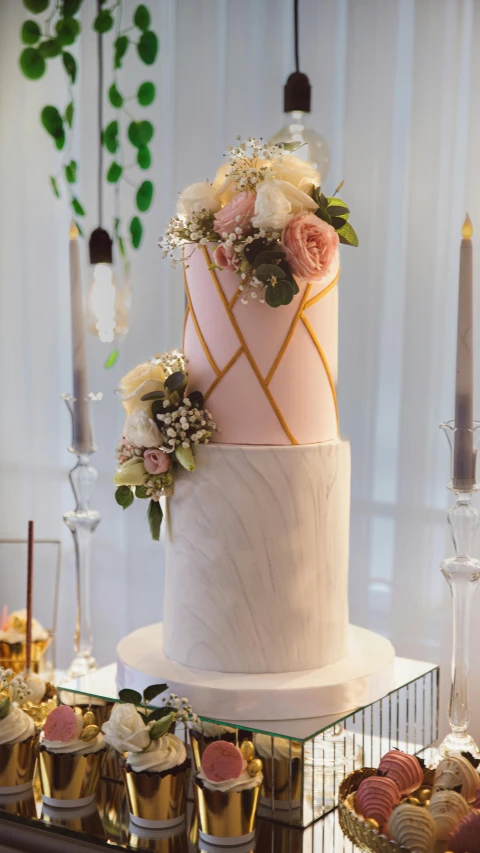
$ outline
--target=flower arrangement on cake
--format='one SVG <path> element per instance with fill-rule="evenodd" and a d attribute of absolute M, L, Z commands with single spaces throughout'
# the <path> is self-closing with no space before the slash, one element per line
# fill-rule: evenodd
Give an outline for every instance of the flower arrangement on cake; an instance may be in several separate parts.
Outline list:
<path fill-rule="evenodd" d="M 102 728 L 107 743 L 124 756 L 122 768 L 131 819 L 133 823 L 154 828 L 165 828 L 183 822 L 185 816 L 186 798 L 190 776 L 191 763 L 187 756 L 185 744 L 174 733 L 176 722 L 196 721 L 196 716 L 186 698 L 181 699 L 174 694 L 164 698 L 161 706 L 152 709 L 147 706 L 168 688 L 166 684 L 148 686 L 142 695 L 133 690 L 126 689 L 119 692 L 122 702 L 114 706 L 109 720 Z"/>
<path fill-rule="evenodd" d="M 238 275 L 242 303 L 246 304 L 251 298 L 275 308 L 289 304 L 299 291 L 296 278 L 314 283 L 327 276 L 338 260 L 338 243 L 358 246 L 358 238 L 349 221 L 349 208 L 337 195 L 343 184 L 338 186 L 332 197 L 325 196 L 320 186 L 320 173 L 309 163 L 292 154 L 302 143 L 272 144 L 251 138 L 243 142 L 239 136 L 236 145 L 227 151 L 228 162 L 219 168 L 213 183 L 197 182 L 189 186 L 180 194 L 176 216 L 170 220 L 164 236 L 159 242 L 164 257 L 171 256 L 174 265 L 181 260 L 187 264 L 191 255 L 185 247 L 217 243 L 214 253 L 214 267 L 234 272 Z"/>
<path fill-rule="evenodd" d="M 382 852 L 411 850 L 417 853 L 433 853 L 437 841 L 454 853 L 480 853 L 480 777 L 477 771 L 478 761 L 468 754 L 450 756 L 442 760 L 435 771 L 425 770 L 423 763 L 417 757 L 392 749 L 382 759 L 377 770 L 366 768 L 356 771 L 346 778 L 340 788 L 340 823 L 345 834 L 363 849 Z"/>
<path fill-rule="evenodd" d="M 208 444 L 213 431 L 217 429 L 209 411 L 204 408 L 203 395 L 197 391 L 187 389 L 188 377 L 183 356 L 179 351 L 172 350 L 136 367 L 121 380 L 120 392 L 126 416 L 123 432 L 117 448 L 118 469 L 113 482 L 117 487 L 115 495 L 117 503 L 126 510 L 136 498 L 149 500 L 148 519 L 152 538 L 158 541 L 163 515 L 159 497 L 172 495 L 176 466 L 180 465 L 188 471 L 195 470 L 194 449 L 198 444 Z"/>
<path fill-rule="evenodd" d="M 32 692 L 23 678 L 8 669 L 0 668 L 0 793 L 22 792 L 28 789 L 32 783 L 36 758 L 35 747 L 37 739 L 37 733 L 33 719 L 24 711 L 22 706 L 29 702 Z"/>

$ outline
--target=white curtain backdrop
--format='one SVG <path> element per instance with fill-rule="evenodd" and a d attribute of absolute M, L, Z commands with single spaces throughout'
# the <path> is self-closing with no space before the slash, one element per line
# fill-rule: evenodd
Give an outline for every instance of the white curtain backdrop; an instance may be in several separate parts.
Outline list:
<path fill-rule="evenodd" d="M 452 417 L 455 367 L 456 299 L 460 231 L 466 209 L 479 230 L 474 252 L 477 284 L 480 277 L 480 55 L 480 3 L 462 0 L 301 0 L 301 65 L 313 84 L 313 120 L 333 149 L 330 188 L 345 178 L 345 192 L 360 239 L 360 249 L 343 248 L 340 293 L 340 367 L 339 398 L 342 432 L 351 438 L 353 462 L 350 578 L 352 620 L 389 636 L 400 654 L 443 663 L 444 700 L 449 676 L 451 619 L 448 589 L 438 564 L 450 550 L 446 526 L 448 450 L 437 424 Z M 142 247 L 133 260 L 131 330 L 113 370 L 102 368 L 108 351 L 91 337 L 88 342 L 91 389 L 106 394 L 97 412 L 99 482 L 93 502 L 103 517 L 94 539 L 93 592 L 95 651 L 101 664 L 113 660 L 117 640 L 130 629 L 161 619 L 163 594 L 163 545 L 150 543 L 142 506 L 123 514 L 112 498 L 113 449 L 122 424 L 121 406 L 112 394 L 120 376 L 139 361 L 180 342 L 183 307 L 182 282 L 163 259 L 155 243 L 174 207 L 176 194 L 186 183 L 213 176 L 224 150 L 238 134 L 268 137 L 282 125 L 282 86 L 293 65 L 291 0 L 151 0 L 154 25 L 160 37 L 159 59 L 151 69 L 129 58 L 121 76 L 121 90 L 131 94 L 142 79 L 154 79 L 159 93 L 150 113 L 157 132 L 153 144 L 155 196 Z M 45 103 L 67 103 L 63 75 L 52 66 L 40 82 L 25 82 L 18 69 L 19 29 L 26 14 L 20 0 L 2 0 L 0 7 L 0 410 L 0 536 L 24 535 L 28 518 L 35 518 L 38 536 L 63 538 L 65 547 L 60 618 L 61 663 L 69 663 L 73 628 L 73 552 L 61 513 L 73 505 L 66 474 L 73 460 L 66 451 L 70 424 L 59 395 L 71 389 L 69 291 L 67 256 L 68 209 L 53 198 L 47 177 L 58 165 L 57 153 L 38 120 Z M 86 231 L 96 226 L 95 192 L 96 152 L 94 0 L 84 0 L 80 54 L 80 113 L 75 147 L 80 166 L 81 192 L 88 211 Z M 473 684 L 477 734 L 480 738 L 479 619 L 472 625 Z M 20 599 L 24 567 L 6 562 L 0 572 L 16 574 Z M 477 417 L 480 410 L 480 365 L 477 357 Z M 480 331 L 479 287 L 475 295 L 477 327 Z M 121 201 L 125 210 L 132 196 L 127 185 Z M 127 19 L 136 4 L 125 2 Z"/>

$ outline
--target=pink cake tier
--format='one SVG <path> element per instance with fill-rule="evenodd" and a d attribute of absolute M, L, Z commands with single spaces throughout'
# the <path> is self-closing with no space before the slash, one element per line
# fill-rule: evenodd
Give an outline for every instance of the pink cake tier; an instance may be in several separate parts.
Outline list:
<path fill-rule="evenodd" d="M 338 437 L 338 416 L 335 386 L 337 379 L 338 357 L 338 268 L 321 282 L 313 285 L 298 280 L 299 292 L 290 304 L 275 309 L 250 298 L 247 305 L 241 303 L 240 278 L 234 273 L 212 268 L 214 244 L 196 248 L 184 273 L 187 302 L 183 344 L 191 386 L 204 394 L 207 405 L 220 429 L 213 440 L 222 444 L 265 445 L 302 445 L 330 441 Z"/>

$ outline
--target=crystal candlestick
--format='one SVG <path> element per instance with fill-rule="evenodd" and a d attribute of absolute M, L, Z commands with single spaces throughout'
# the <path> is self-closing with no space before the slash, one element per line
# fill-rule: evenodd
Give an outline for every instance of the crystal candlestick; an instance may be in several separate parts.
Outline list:
<path fill-rule="evenodd" d="M 475 422 L 472 429 L 456 428 L 453 421 L 441 424 L 448 440 L 452 456 L 452 478 L 448 486 L 455 496 L 456 502 L 448 512 L 448 522 L 455 550 L 455 556 L 444 560 L 439 566 L 450 587 L 453 605 L 453 647 L 450 697 L 448 715 L 451 730 L 439 747 L 440 756 L 468 752 L 480 758 L 478 747 L 468 730 L 471 718 L 468 691 L 470 624 L 472 599 L 480 576 L 480 561 L 471 556 L 474 537 L 480 521 L 480 514 L 471 502 L 473 495 L 478 489 L 476 470 L 477 453 L 480 440 L 480 423 Z M 460 489 L 453 475 L 455 446 L 460 440 L 473 446 L 474 461 L 473 469 L 475 475 L 466 492 Z"/>
<path fill-rule="evenodd" d="M 90 463 L 90 459 L 97 447 L 92 443 L 87 450 L 75 442 L 75 419 L 74 414 L 75 398 L 71 395 L 63 395 L 72 418 L 73 438 L 69 451 L 77 456 L 77 463 L 68 474 L 76 503 L 75 509 L 64 513 L 63 518 L 73 536 L 75 552 L 76 618 L 74 641 L 75 657 L 68 670 L 68 678 L 75 678 L 98 668 L 96 662 L 92 655 L 93 645 L 93 637 L 91 621 L 91 599 L 90 586 L 91 564 L 91 548 L 92 536 L 100 521 L 100 514 L 89 507 L 98 476 L 97 471 Z M 88 394 L 89 405 L 104 398 L 102 394 Z"/>

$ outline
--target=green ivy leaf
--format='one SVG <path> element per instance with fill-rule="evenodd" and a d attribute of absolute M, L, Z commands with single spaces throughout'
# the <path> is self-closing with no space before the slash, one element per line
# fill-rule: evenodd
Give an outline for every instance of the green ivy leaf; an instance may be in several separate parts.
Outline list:
<path fill-rule="evenodd" d="M 49 179 L 54 193 L 56 197 L 57 198 L 61 198 L 57 183 L 56 179 L 54 176 L 50 176 Z"/>
<path fill-rule="evenodd" d="M 81 27 L 79 21 L 74 18 L 63 18 L 56 22 L 55 29 L 57 34 L 58 40 L 62 46 L 68 46 L 73 44 L 80 31 Z"/>
<path fill-rule="evenodd" d="M 49 4 L 49 0 L 23 0 L 25 8 L 29 11 L 34 14 L 40 14 L 46 10 Z"/>
<path fill-rule="evenodd" d="M 115 69 L 119 69 L 122 64 L 122 60 L 126 53 L 129 45 L 129 41 L 127 36 L 120 36 L 115 40 L 114 45 L 114 65 Z"/>
<path fill-rule="evenodd" d="M 31 80 L 36 80 L 43 76 L 46 67 L 44 59 L 38 49 L 32 47 L 28 47 L 23 50 L 20 56 L 20 67 L 25 77 Z"/>
<path fill-rule="evenodd" d="M 156 90 L 155 85 L 151 82 L 143 82 L 140 86 L 137 92 L 137 98 L 140 105 L 144 106 L 148 106 L 153 102 L 155 98 Z"/>
<path fill-rule="evenodd" d="M 128 508 L 134 501 L 134 494 L 132 490 L 129 486 L 123 485 L 116 489 L 115 496 L 116 501 L 124 510 Z"/>
<path fill-rule="evenodd" d="M 62 116 L 59 111 L 55 106 L 49 105 L 44 107 L 41 113 L 41 121 L 45 129 L 54 139 L 56 143 L 63 140 L 65 136 Z"/>
<path fill-rule="evenodd" d="M 149 168 L 151 164 L 151 156 L 150 151 L 147 146 L 143 146 L 138 149 L 137 154 L 137 162 L 140 168 L 144 170 Z"/>
<path fill-rule="evenodd" d="M 144 212 L 148 210 L 151 204 L 153 197 L 153 185 L 151 181 L 144 181 L 140 186 L 136 194 L 136 201 L 137 207 L 139 211 Z"/>
<path fill-rule="evenodd" d="M 154 132 L 153 125 L 148 121 L 133 121 L 129 124 L 128 131 L 128 136 L 129 140 L 133 146 L 138 148 L 146 146 L 152 139 Z"/>
<path fill-rule="evenodd" d="M 64 167 L 65 175 L 67 182 L 72 184 L 76 182 L 77 178 L 77 165 L 76 161 L 72 160 Z"/>
<path fill-rule="evenodd" d="M 158 684 L 151 685 L 146 688 L 143 693 L 143 699 L 146 704 L 151 703 L 155 698 L 163 693 L 168 689 L 168 684 L 162 683 Z"/>
<path fill-rule="evenodd" d="M 146 6 L 142 4 L 143 5 L 138 6 L 134 14 L 133 20 L 136 27 L 141 30 L 144 31 L 148 30 L 151 20 L 150 12 Z"/>
<path fill-rule="evenodd" d="M 131 689 L 126 688 L 119 691 L 119 697 L 122 702 L 129 703 L 136 705 L 140 705 L 142 701 L 142 695 L 136 691 Z"/>
<path fill-rule="evenodd" d="M 76 79 L 77 67 L 75 58 L 68 52 L 64 51 L 62 55 L 62 60 L 66 71 L 71 81 L 73 85 Z"/>
<path fill-rule="evenodd" d="M 34 20 L 28 20 L 23 23 L 21 31 L 21 38 L 23 43 L 27 45 L 31 45 L 35 44 L 40 39 L 41 35 L 41 31 L 39 26 Z"/>
<path fill-rule="evenodd" d="M 265 300 L 268 305 L 275 308 L 280 306 L 289 304 L 293 300 L 294 292 L 291 283 L 285 279 L 281 279 L 274 284 L 276 285 L 268 284 L 265 290 Z"/>
<path fill-rule="evenodd" d="M 148 30 L 143 32 L 137 45 L 137 51 L 140 58 L 144 63 L 150 65 L 154 63 L 155 61 L 158 49 L 158 40 L 156 34 L 152 31 Z"/>
<path fill-rule="evenodd" d="M 356 247 L 359 245 L 358 236 L 353 228 L 350 223 L 346 222 L 343 226 L 336 231 L 338 235 L 341 243 L 349 245 Z"/>
<path fill-rule="evenodd" d="M 57 39 L 48 39 L 39 44 L 38 50 L 45 59 L 54 58 L 60 54 L 62 49 L 60 43 Z"/>
<path fill-rule="evenodd" d="M 122 174 L 123 170 L 122 166 L 115 161 L 113 161 L 108 169 L 106 177 L 108 182 L 112 183 L 116 183 L 120 178 Z"/>
<path fill-rule="evenodd" d="M 65 121 L 66 121 L 69 128 L 72 128 L 74 115 L 74 105 L 72 100 L 67 106 L 65 112 Z"/>
<path fill-rule="evenodd" d="M 163 513 L 159 501 L 150 500 L 147 515 L 151 536 L 154 541 L 159 541 L 160 537 L 160 530 L 163 517 Z"/>
<path fill-rule="evenodd" d="M 142 224 L 138 216 L 132 218 L 130 225 L 130 232 L 132 241 L 132 245 L 135 249 L 139 248 L 142 238 L 143 230 Z"/>
<path fill-rule="evenodd" d="M 145 486 L 138 486 L 136 487 L 135 488 L 135 497 L 136 497 L 140 499 L 146 499 L 150 498 L 150 496 L 147 491 L 147 487 Z"/>
<path fill-rule="evenodd" d="M 104 130 L 102 135 L 103 143 L 109 152 L 113 154 L 118 150 L 119 146 L 118 134 L 119 132 L 119 125 L 117 120 L 113 120 L 115 121 L 110 122 Z"/>
<path fill-rule="evenodd" d="M 108 357 L 105 362 L 104 367 L 105 369 L 109 369 L 113 367 L 115 364 L 118 358 L 119 353 L 118 349 L 116 349 L 112 351 L 112 352 Z"/>
<path fill-rule="evenodd" d="M 84 216 L 85 212 L 83 207 L 76 197 L 73 197 L 71 201 L 72 207 L 76 214 L 80 216 Z"/>
<path fill-rule="evenodd" d="M 71 17 L 75 16 L 78 12 L 82 4 L 83 0 L 63 0 L 62 11 L 63 17 Z"/>
<path fill-rule="evenodd" d="M 109 10 L 103 10 L 95 17 L 93 24 L 93 28 L 96 32 L 101 33 L 105 33 L 109 31 L 113 26 L 114 22 L 113 16 Z"/>
<path fill-rule="evenodd" d="M 109 98 L 110 102 L 113 107 L 118 108 L 122 107 L 124 99 L 120 92 L 119 92 L 115 83 L 113 83 L 109 89 Z"/>

